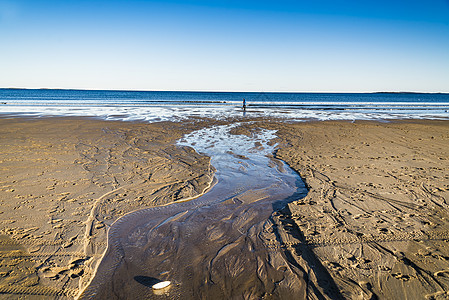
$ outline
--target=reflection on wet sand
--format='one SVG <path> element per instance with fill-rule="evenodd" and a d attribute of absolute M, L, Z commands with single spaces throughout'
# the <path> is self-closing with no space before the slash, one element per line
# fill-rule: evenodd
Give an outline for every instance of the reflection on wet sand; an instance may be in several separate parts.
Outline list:
<path fill-rule="evenodd" d="M 216 172 L 217 184 L 208 192 L 195 200 L 133 212 L 119 219 L 111 228 L 109 234 L 109 247 L 92 283 L 83 294 L 82 298 L 115 299 L 133 298 L 137 299 L 162 298 L 176 299 L 195 298 L 272 297 L 288 299 L 306 296 L 307 288 L 306 275 L 288 261 L 279 250 L 275 227 L 270 217 L 272 213 L 294 199 L 302 198 L 307 192 L 299 176 L 282 162 L 270 157 L 276 146 L 269 142 L 275 137 L 274 131 L 258 130 L 249 132 L 245 135 L 235 133 L 238 125 L 228 125 L 199 130 L 184 138 L 179 145 L 193 147 L 199 152 L 209 155 Z M 149 285 L 165 280 L 171 280 L 171 287 L 154 293 Z"/>

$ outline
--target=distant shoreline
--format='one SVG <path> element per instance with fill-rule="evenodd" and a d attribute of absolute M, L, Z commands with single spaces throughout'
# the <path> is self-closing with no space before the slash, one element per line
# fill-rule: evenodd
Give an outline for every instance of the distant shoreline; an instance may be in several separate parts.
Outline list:
<path fill-rule="evenodd" d="M 403 94 L 405 95 L 410 94 L 442 95 L 449 95 L 449 92 L 424 92 L 402 91 L 397 92 L 393 91 L 360 92 L 315 92 L 305 91 L 307 92 L 295 91 L 290 92 L 282 91 L 229 91 L 187 90 L 130 90 L 116 89 L 118 90 L 110 89 L 87 89 L 65 88 L 21 88 L 10 87 L 6 88 L 0 88 L 0 90 L 23 90 L 36 91 L 40 90 L 59 91 L 88 91 L 105 92 L 109 91 L 114 92 L 165 92 L 170 93 L 174 92 L 185 93 L 240 93 L 244 94 L 246 93 L 251 94 L 255 93 L 268 94 L 327 94 L 331 95 L 342 94 Z"/>

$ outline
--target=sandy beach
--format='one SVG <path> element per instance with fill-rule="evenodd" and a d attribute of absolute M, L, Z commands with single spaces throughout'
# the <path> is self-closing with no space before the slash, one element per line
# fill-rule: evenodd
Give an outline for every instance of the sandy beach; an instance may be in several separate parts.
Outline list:
<path fill-rule="evenodd" d="M 194 153 L 192 149 L 176 147 L 172 144 L 193 126 L 197 126 L 194 122 L 179 124 L 174 123 L 142 124 L 100 121 L 89 119 L 52 118 L 43 120 L 0 119 L 0 159 L 1 163 L 0 192 L 0 222 L 2 266 L 0 272 L 0 291 L 3 297 L 14 299 L 18 294 L 75 297 L 91 279 L 97 264 L 106 248 L 106 233 L 110 224 L 126 213 L 144 207 L 160 205 L 201 194 L 213 180 L 209 158 Z"/>
<path fill-rule="evenodd" d="M 290 204 L 273 218 L 280 229 L 284 249 L 317 286 L 321 294 L 330 298 L 367 299 L 375 298 L 386 299 L 444 299 L 448 297 L 449 285 L 449 221 L 448 217 L 449 183 L 449 121 L 400 121 L 388 123 L 358 121 L 354 123 L 346 122 L 326 122 L 285 125 L 278 133 L 286 144 L 276 154 L 301 174 L 310 190 L 307 198 Z M 338 288 L 338 294 L 333 294 L 331 288 L 335 284 Z"/>
<path fill-rule="evenodd" d="M 235 133 L 251 135 L 251 130 L 257 127 L 278 130 L 279 150 L 274 154 L 300 174 L 309 189 L 308 195 L 291 203 L 268 218 L 260 232 L 252 232 L 269 251 L 271 262 L 260 263 L 274 265 L 277 272 L 269 291 L 263 291 L 268 285 L 259 285 L 260 295 L 267 299 L 280 297 L 275 287 L 290 288 L 290 298 L 328 298 L 435 299 L 448 297 L 449 287 L 449 221 L 448 217 L 449 181 L 449 121 L 346 122 L 342 121 L 290 123 L 259 119 L 242 125 Z M 107 232 L 111 224 L 122 216 L 138 209 L 162 205 L 203 194 L 211 185 L 214 171 L 209 158 L 187 147 L 177 147 L 173 144 L 185 134 L 217 123 L 211 120 L 193 119 L 179 123 L 165 122 L 150 124 L 106 121 L 84 118 L 44 118 L 40 119 L 2 118 L 0 123 L 0 253 L 2 260 L 0 271 L 0 298 L 15 299 L 19 296 L 68 299 L 75 298 L 84 290 L 92 279 L 106 247 Z M 150 289 L 141 282 L 142 289 Z"/>

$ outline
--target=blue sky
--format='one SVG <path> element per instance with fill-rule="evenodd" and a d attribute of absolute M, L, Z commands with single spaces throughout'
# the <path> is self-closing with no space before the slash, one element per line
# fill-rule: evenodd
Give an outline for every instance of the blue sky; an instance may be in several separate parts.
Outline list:
<path fill-rule="evenodd" d="M 449 0 L 410 1 L 341 1 L 337 0 L 307 1 L 178 1 L 100 1 L 68 0 L 50 1 L 0 0 L 0 87 L 160 90 L 272 91 L 329 92 L 413 91 L 434 92 L 449 92 Z"/>

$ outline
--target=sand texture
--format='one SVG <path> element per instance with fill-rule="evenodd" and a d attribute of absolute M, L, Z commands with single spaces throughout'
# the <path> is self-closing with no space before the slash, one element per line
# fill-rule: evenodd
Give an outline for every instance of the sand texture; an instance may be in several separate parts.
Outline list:
<path fill-rule="evenodd" d="M 275 147 L 270 141 L 275 138 L 274 133 L 259 129 L 256 125 L 235 123 L 228 126 L 219 126 L 204 128 L 183 139 L 185 145 L 192 145 L 198 151 L 211 156 L 211 161 L 216 170 L 217 183 L 204 195 L 188 202 L 179 202 L 168 206 L 151 208 L 127 214 L 111 226 L 108 235 L 108 249 L 91 284 L 83 293 L 80 299 L 161 299 L 159 294 L 151 291 L 151 285 L 168 280 L 173 284 L 163 292 L 164 299 L 302 299 L 306 291 L 304 277 L 293 268 L 289 268 L 276 241 L 276 230 L 270 220 L 271 214 L 291 201 L 305 196 L 307 191 L 298 174 L 272 156 Z"/>
<path fill-rule="evenodd" d="M 0 119 L 0 254 L 1 258 L 0 275 L 0 297 L 16 299 L 18 295 L 30 295 L 53 298 L 57 296 L 63 298 L 76 296 L 91 279 L 97 264 L 106 248 L 106 233 L 111 223 L 126 213 L 137 209 L 159 205 L 201 194 L 209 187 L 213 174 L 208 157 L 200 156 L 190 148 L 174 147 L 173 142 L 189 130 L 189 124 L 159 124 L 155 125 L 100 121 L 88 119 L 60 119 L 53 118 L 37 120 Z"/>
<path fill-rule="evenodd" d="M 277 152 L 277 156 L 299 172 L 310 189 L 307 197 L 290 204 L 273 218 L 279 228 L 282 244 L 292 263 L 300 266 L 303 272 L 318 283 L 320 293 L 327 298 L 370 299 L 447 299 L 449 290 L 449 216 L 448 212 L 449 190 L 449 121 L 404 122 L 391 123 L 363 122 L 328 122 L 297 124 L 282 127 L 279 133 L 286 145 Z M 328 293 L 335 283 L 339 289 L 339 296 Z"/>
<path fill-rule="evenodd" d="M 247 193 L 218 204 L 186 210 L 179 204 L 175 216 L 160 213 L 161 224 L 156 217 L 146 225 L 157 229 L 147 237 L 165 241 L 147 248 L 140 247 L 138 237 L 128 233 L 126 225 L 115 229 L 129 241 L 126 251 L 137 256 L 134 268 L 147 269 L 138 255 L 157 268 L 173 256 L 183 257 L 189 268 L 172 271 L 184 274 L 192 295 L 215 295 L 219 298 L 309 299 L 443 299 L 449 297 L 449 121 L 347 122 L 318 122 L 290 123 L 258 119 L 236 128 L 233 133 L 249 135 L 259 127 L 278 130 L 279 149 L 274 156 L 283 160 L 301 175 L 310 191 L 305 198 L 298 197 L 283 209 L 272 214 L 272 206 L 246 205 L 263 196 Z M 113 222 L 122 223 L 145 211 L 126 214 L 139 209 L 154 207 L 203 194 L 211 186 L 214 171 L 209 158 L 188 147 L 175 147 L 174 142 L 190 131 L 213 125 L 214 121 L 194 120 L 177 123 L 146 124 L 66 118 L 24 119 L 0 119 L 0 299 L 30 298 L 34 299 L 75 298 L 96 277 L 107 272 L 95 272 L 107 246 L 107 232 Z M 167 298 L 166 294 L 157 295 L 151 291 L 152 277 L 145 273 L 132 277 L 130 265 L 120 264 L 116 273 L 124 287 L 116 286 L 122 293 Z M 119 297 L 109 289 L 99 293 L 97 298 L 112 299 Z M 182 285 L 173 284 L 171 296 L 175 298 Z M 203 282 L 203 272 L 209 272 L 210 282 Z M 201 286 L 208 294 L 197 293 L 196 286 Z M 232 246 L 218 247 L 222 240 Z M 177 245 L 178 253 L 172 253 L 172 245 Z"/>

